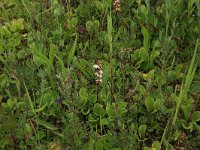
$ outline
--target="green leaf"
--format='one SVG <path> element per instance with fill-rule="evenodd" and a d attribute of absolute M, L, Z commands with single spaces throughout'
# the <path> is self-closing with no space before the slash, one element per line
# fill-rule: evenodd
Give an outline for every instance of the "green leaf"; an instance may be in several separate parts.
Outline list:
<path fill-rule="evenodd" d="M 153 111 L 154 109 L 154 100 L 151 96 L 147 96 L 145 100 L 145 105 L 148 110 L 149 111 Z"/>
<path fill-rule="evenodd" d="M 71 20 L 71 24 L 73 28 L 77 26 L 78 20 L 76 17 L 73 17 Z"/>
<path fill-rule="evenodd" d="M 41 107 L 37 109 L 35 109 L 35 112 L 40 112 L 44 110 L 46 108 L 47 104 L 48 103 L 45 104 Z"/>
<path fill-rule="evenodd" d="M 8 99 L 6 103 L 2 103 L 2 106 L 5 108 L 12 109 L 14 104 L 14 103 L 12 99 Z"/>
<path fill-rule="evenodd" d="M 67 61 L 68 66 L 69 68 L 70 63 L 72 60 L 73 57 L 74 59 L 74 56 L 77 44 L 78 36 L 76 33 L 76 37 L 71 50 L 70 50 Z"/>
<path fill-rule="evenodd" d="M 188 0 L 188 7 L 191 11 L 193 5 L 197 0 Z M 191 13 L 191 12 L 190 11 L 190 13 Z"/>
<path fill-rule="evenodd" d="M 155 148 L 156 150 L 160 150 L 161 148 L 161 143 L 160 145 L 159 141 L 154 141 L 152 145 L 152 149 Z"/>
<path fill-rule="evenodd" d="M 195 111 L 192 115 L 192 122 L 196 122 L 200 121 L 200 111 Z"/>
<path fill-rule="evenodd" d="M 144 38 L 143 43 L 145 50 L 148 51 L 149 47 L 150 35 L 148 30 L 143 26 L 141 28 L 142 33 Z"/>
<path fill-rule="evenodd" d="M 81 88 L 79 92 L 80 100 L 79 99 L 79 104 L 80 108 L 83 108 L 86 104 L 88 100 L 88 96 L 87 89 L 85 88 Z"/>
<path fill-rule="evenodd" d="M 61 68 L 62 74 L 64 76 L 68 75 L 67 74 L 67 70 L 64 64 L 64 62 L 61 58 L 56 55 L 54 55 L 58 60 L 58 62 Z"/>
<path fill-rule="evenodd" d="M 194 100 L 192 99 L 188 99 L 188 100 L 184 102 L 181 106 L 181 108 L 184 114 L 186 120 L 187 119 L 189 118 L 189 115 L 192 110 L 192 105 L 194 102 Z"/>
<path fill-rule="evenodd" d="M 101 124 L 104 125 L 109 125 L 108 119 L 107 118 L 103 118 L 101 121 Z"/>
<path fill-rule="evenodd" d="M 94 3 L 98 11 L 99 10 L 101 12 L 102 12 L 104 8 L 104 4 L 100 1 L 99 0 L 95 0 Z"/>
<path fill-rule="evenodd" d="M 108 115 L 108 116 L 113 118 L 115 114 L 112 106 L 109 102 L 108 104 L 107 102 L 106 111 Z"/>
<path fill-rule="evenodd" d="M 96 116 L 104 116 L 105 112 L 104 108 L 103 110 L 103 105 L 99 103 L 96 103 L 93 108 L 93 111 Z"/>
<path fill-rule="evenodd" d="M 79 61 L 75 58 L 74 57 L 73 62 L 74 66 L 78 68 L 88 79 L 90 79 L 90 75 L 89 74 L 82 64 L 83 63 L 79 63 Z"/>
<path fill-rule="evenodd" d="M 79 94 L 81 98 L 84 97 L 84 98 L 88 98 L 88 96 L 87 89 L 83 87 L 83 88 L 80 89 Z"/>
<path fill-rule="evenodd" d="M 191 86 L 191 88 L 190 92 L 193 93 L 198 93 L 200 91 L 200 87 L 199 84 L 200 86 L 200 81 L 198 81 L 194 82 Z"/>
<path fill-rule="evenodd" d="M 146 124 L 142 124 L 138 129 L 139 136 L 142 137 L 144 136 L 146 131 L 147 125 Z"/>
<path fill-rule="evenodd" d="M 57 130 L 58 128 L 48 122 L 41 120 L 35 120 L 36 123 L 48 129 L 53 130 Z"/>
<path fill-rule="evenodd" d="M 144 147 L 144 150 L 152 150 L 152 148 L 148 147 Z"/>
<path fill-rule="evenodd" d="M 160 55 L 160 51 L 152 51 L 150 57 L 150 61 L 153 62 L 154 58 L 158 57 Z"/>
<path fill-rule="evenodd" d="M 103 150 L 103 144 L 99 141 L 98 140 L 95 144 L 96 150 Z"/>
<path fill-rule="evenodd" d="M 58 48 L 55 44 L 50 44 L 49 58 L 49 59 L 51 63 L 52 64 L 53 64 L 55 55 L 56 55 L 56 50 L 57 52 Z"/>
<path fill-rule="evenodd" d="M 188 129 L 192 130 L 193 126 L 193 123 L 190 122 L 187 126 L 187 124 L 185 120 L 183 120 L 182 123 L 183 128 L 188 130 Z"/>
<path fill-rule="evenodd" d="M 48 68 L 48 72 L 50 75 L 50 71 L 54 68 L 52 63 L 51 62 L 45 55 L 38 51 L 36 47 L 34 46 L 36 45 L 33 45 L 32 52 L 36 59 L 36 61 L 39 61 L 40 62 Z"/>
<path fill-rule="evenodd" d="M 55 93 L 54 95 L 52 91 L 48 91 L 48 92 L 44 94 L 42 98 L 44 103 L 47 104 L 48 107 L 50 107 L 56 98 L 57 95 Z"/>
<path fill-rule="evenodd" d="M 93 33 L 93 27 L 94 23 L 91 21 L 87 21 L 86 26 L 86 28 L 89 33 Z"/>

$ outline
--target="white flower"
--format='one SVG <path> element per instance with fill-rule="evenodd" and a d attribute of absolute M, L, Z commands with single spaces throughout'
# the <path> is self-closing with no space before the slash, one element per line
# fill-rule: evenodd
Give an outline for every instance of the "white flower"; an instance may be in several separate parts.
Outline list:
<path fill-rule="evenodd" d="M 97 79 L 96 82 L 97 84 L 101 84 L 103 82 L 102 79 Z"/>
<path fill-rule="evenodd" d="M 98 72 L 96 72 L 93 74 L 97 77 L 99 77 L 99 76 Z"/>
<path fill-rule="evenodd" d="M 99 72 L 100 75 L 103 75 L 103 71 L 101 69 Z"/>
<path fill-rule="evenodd" d="M 102 78 L 102 74 L 98 73 L 100 72 L 95 72 L 94 74 L 96 77 L 101 79 Z"/>
<path fill-rule="evenodd" d="M 93 67 L 93 68 L 98 69 L 100 69 L 100 66 L 95 64 Z"/>
<path fill-rule="evenodd" d="M 102 78 L 102 74 L 99 74 L 99 78 L 101 79 Z"/>

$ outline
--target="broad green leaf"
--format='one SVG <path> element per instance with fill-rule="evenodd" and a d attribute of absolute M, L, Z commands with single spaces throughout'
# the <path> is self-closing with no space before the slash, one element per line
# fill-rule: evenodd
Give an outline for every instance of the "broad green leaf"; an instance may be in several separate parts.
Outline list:
<path fill-rule="evenodd" d="M 144 39 L 143 40 L 143 44 L 146 51 L 148 52 L 150 41 L 150 35 L 148 30 L 143 26 L 142 25 L 141 29 Z"/>
<path fill-rule="evenodd" d="M 94 3 L 97 9 L 97 10 L 102 11 L 103 11 L 104 7 L 104 6 L 103 2 L 102 2 L 98 0 L 94 0 Z"/>
<path fill-rule="evenodd" d="M 94 24 L 92 21 L 87 21 L 86 26 L 86 28 L 89 33 L 93 33 L 93 30 L 94 26 L 93 28 Z"/>
<path fill-rule="evenodd" d="M 79 100 L 79 104 L 80 108 L 83 108 L 86 104 L 88 100 L 88 94 L 86 88 L 84 88 L 84 87 L 80 89 L 79 93 L 80 99 Z"/>
<path fill-rule="evenodd" d="M 138 132 L 140 137 L 144 137 L 146 131 L 147 125 L 146 124 L 142 124 L 138 129 Z"/>
<path fill-rule="evenodd" d="M 78 20 L 76 17 L 73 17 L 71 20 L 71 24 L 73 28 L 77 26 Z"/>
<path fill-rule="evenodd" d="M 93 111 L 96 116 L 104 116 L 105 112 L 105 111 L 102 104 L 98 103 L 96 103 L 93 108 Z"/>
<path fill-rule="evenodd" d="M 106 110 L 106 111 L 108 115 L 108 116 L 113 118 L 115 114 L 111 104 L 109 103 L 107 103 Z"/>
<path fill-rule="evenodd" d="M 95 144 L 96 150 L 103 150 L 103 144 L 99 141 L 98 140 Z"/>
<path fill-rule="evenodd" d="M 151 96 L 147 96 L 145 100 L 145 105 L 148 110 L 149 111 L 153 111 L 154 109 L 154 100 Z"/>
<path fill-rule="evenodd" d="M 192 115 L 192 122 L 196 122 L 200 121 L 200 111 L 195 111 Z"/>
<path fill-rule="evenodd" d="M 161 145 L 159 141 L 154 141 L 152 145 L 152 149 L 155 148 L 155 150 L 160 150 L 161 149 Z"/>
<path fill-rule="evenodd" d="M 192 105 L 194 102 L 194 100 L 192 99 L 188 99 L 188 100 L 184 102 L 181 106 L 181 108 L 184 114 L 186 120 L 187 119 L 189 118 L 189 115 L 192 110 Z"/>
<path fill-rule="evenodd" d="M 88 98 L 88 96 L 87 89 L 83 87 L 83 88 L 80 89 L 79 94 L 81 98 L 83 97 Z"/>
<path fill-rule="evenodd" d="M 149 147 L 144 147 L 144 150 L 156 150 Z"/>

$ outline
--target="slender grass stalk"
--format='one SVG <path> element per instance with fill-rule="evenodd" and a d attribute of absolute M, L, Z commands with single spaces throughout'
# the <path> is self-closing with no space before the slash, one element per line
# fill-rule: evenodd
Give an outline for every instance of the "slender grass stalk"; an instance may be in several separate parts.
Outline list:
<path fill-rule="evenodd" d="M 170 121 L 172 119 L 169 119 L 163 133 L 160 144 L 162 145 L 163 142 L 166 147 L 166 141 L 165 137 L 166 139 L 166 134 L 168 130 Z"/>
<path fill-rule="evenodd" d="M 38 120 L 38 117 L 36 113 L 36 109 L 35 111 L 33 103 L 30 97 L 30 95 L 28 91 L 27 87 L 24 81 L 23 82 L 27 96 L 28 96 L 28 99 L 31 110 L 35 117 L 36 121 L 36 127 L 38 130 L 38 122 L 37 124 Z M 37 134 L 39 132 L 36 132 L 37 135 L 37 140 L 40 145 L 40 141 L 39 138 L 40 140 L 39 134 Z"/>
<path fill-rule="evenodd" d="M 113 101 L 114 88 L 113 86 L 114 86 L 113 72 L 112 61 L 113 50 L 112 43 L 112 23 L 111 8 L 110 10 L 110 15 L 107 16 L 107 27 L 108 35 L 110 50 L 109 54 L 110 58 L 110 66 L 111 80 L 111 95 Z"/>
<path fill-rule="evenodd" d="M 28 97 L 29 104 L 32 112 L 35 116 L 36 118 L 36 111 L 35 111 L 33 103 L 31 99 L 27 88 L 25 83 L 23 82 L 26 92 L 26 93 Z"/>
<path fill-rule="evenodd" d="M 187 72 L 185 83 L 182 82 L 180 93 L 178 97 L 177 102 L 175 113 L 173 118 L 172 125 L 173 126 L 175 125 L 177 118 L 180 107 L 183 100 L 184 99 L 187 97 L 187 93 L 194 77 L 196 68 L 197 67 L 197 63 L 195 63 L 195 59 L 198 45 L 198 40 L 197 42 L 193 56 L 192 60 L 189 67 L 188 74 Z"/>
<path fill-rule="evenodd" d="M 96 82 L 96 93 L 97 101 L 99 101 L 99 86 Z"/>

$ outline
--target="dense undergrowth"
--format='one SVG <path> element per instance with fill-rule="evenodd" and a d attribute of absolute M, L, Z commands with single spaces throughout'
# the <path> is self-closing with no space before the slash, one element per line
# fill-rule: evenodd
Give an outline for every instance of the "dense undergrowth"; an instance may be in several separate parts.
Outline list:
<path fill-rule="evenodd" d="M 44 149 L 63 150 L 67 149 L 78 150 L 127 150 L 142 149 L 146 150 L 173 149 L 182 149 L 188 150 L 200 149 L 200 64 L 198 60 L 200 56 L 199 46 L 200 30 L 200 1 L 193 0 L 121 0 L 120 3 L 109 0 L 33 0 L 0 0 L 0 149 Z"/>

